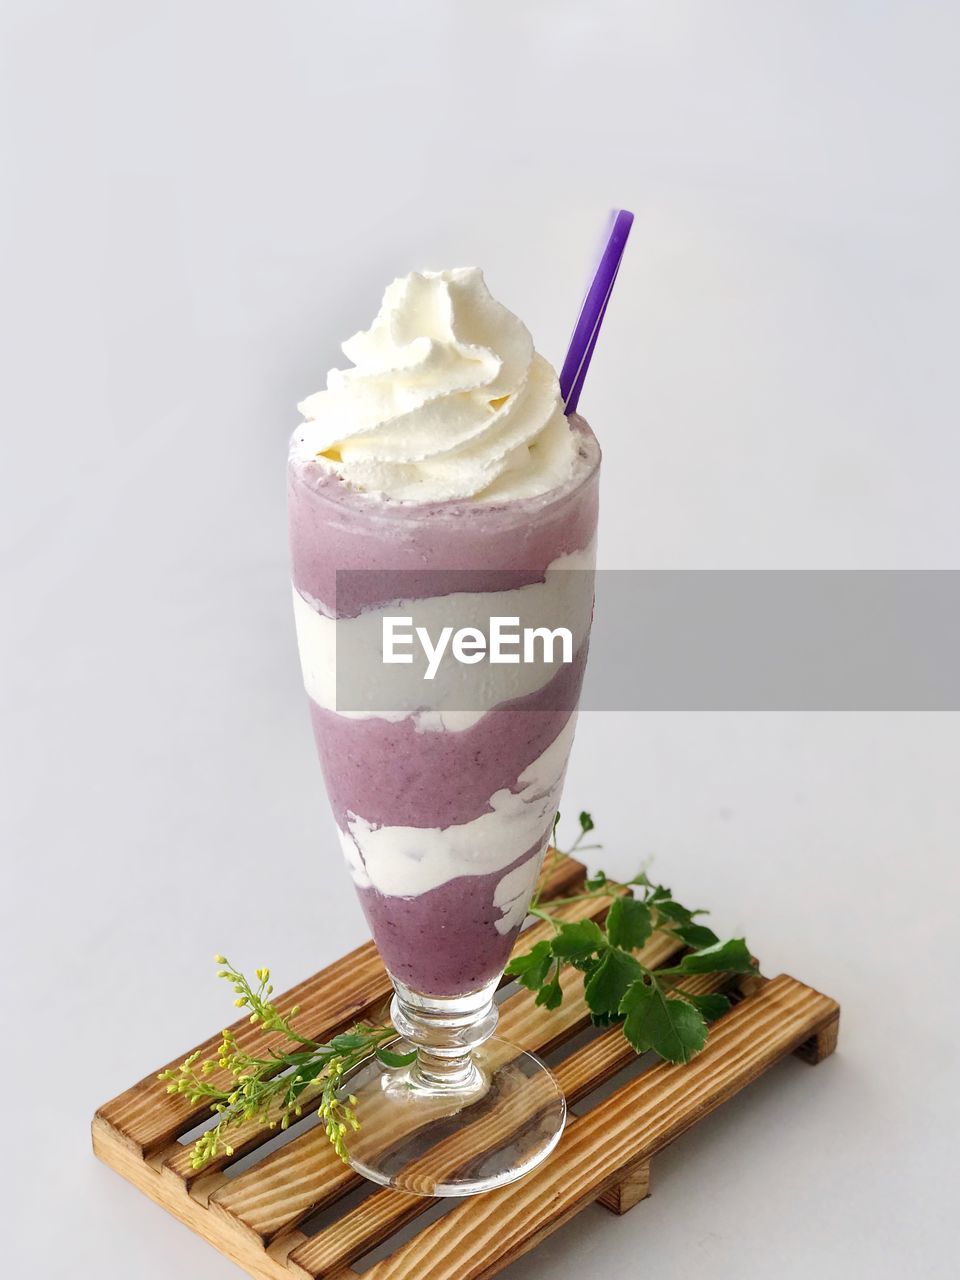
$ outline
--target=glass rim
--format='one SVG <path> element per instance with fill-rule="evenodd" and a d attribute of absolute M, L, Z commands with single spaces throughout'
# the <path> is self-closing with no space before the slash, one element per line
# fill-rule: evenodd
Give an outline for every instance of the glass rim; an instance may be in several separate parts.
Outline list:
<path fill-rule="evenodd" d="M 573 476 L 562 484 L 534 496 L 486 502 L 460 498 L 429 502 L 395 499 L 358 490 L 341 481 L 336 474 L 323 470 L 311 460 L 295 456 L 294 445 L 297 432 L 293 433 L 287 465 L 289 479 L 308 492 L 312 499 L 336 509 L 390 522 L 431 522 L 444 517 L 465 518 L 478 521 L 494 518 L 502 525 L 506 516 L 514 514 L 524 519 L 576 497 L 598 475 L 602 461 L 602 453 L 599 442 L 588 421 L 579 413 L 567 417 L 573 430 L 585 439 L 592 456 L 588 456 L 582 474 Z M 310 469 L 316 470 L 319 483 L 311 483 Z"/>

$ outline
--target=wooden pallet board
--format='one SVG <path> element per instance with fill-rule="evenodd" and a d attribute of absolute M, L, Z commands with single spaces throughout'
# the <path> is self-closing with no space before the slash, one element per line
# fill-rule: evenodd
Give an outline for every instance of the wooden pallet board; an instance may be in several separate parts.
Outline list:
<path fill-rule="evenodd" d="M 713 1024 L 706 1049 L 686 1066 L 659 1062 L 636 1075 L 582 1115 L 571 1114 L 560 1144 L 538 1170 L 501 1190 L 466 1199 L 396 1247 L 364 1274 L 375 1280 L 463 1280 L 492 1276 L 594 1200 L 622 1214 L 649 1194 L 651 1160 L 656 1153 L 786 1055 L 794 1053 L 815 1064 L 831 1053 L 836 1045 L 839 1011 L 836 1002 L 787 976 L 747 979 L 740 988 L 722 975 L 698 975 L 688 980 L 690 992 L 729 989 L 737 1000 L 730 1012 Z M 190 1167 L 190 1144 L 179 1140 L 207 1119 L 205 1107 L 167 1093 L 156 1070 L 97 1111 L 92 1126 L 94 1152 L 105 1162 L 258 1280 L 350 1280 L 354 1264 L 429 1209 L 433 1200 L 379 1187 L 338 1215 L 336 1202 L 367 1183 L 338 1160 L 309 1111 L 278 1147 L 275 1133 L 255 1123 L 236 1133 L 233 1156 L 222 1156 L 198 1173 Z M 359 1019 L 382 1017 L 390 994 L 390 983 L 370 942 L 288 991 L 277 1003 L 283 1011 L 299 1004 L 298 1025 L 311 1037 L 325 1039 Z M 579 972 L 564 973 L 565 999 L 558 1011 L 537 1008 L 531 993 L 518 989 L 501 1002 L 498 1035 L 519 1047 L 543 1054 L 557 1050 L 590 1025 Z M 572 1108 L 636 1059 L 617 1026 L 596 1034 L 553 1066 Z M 563 897 L 581 883 L 586 869 L 572 859 L 556 858 L 542 889 L 546 898 Z M 650 968 L 668 963 L 678 950 L 675 940 L 661 934 L 652 936 L 640 957 Z M 564 918 L 602 917 L 604 904 L 590 899 L 557 908 Z M 524 932 L 517 948 L 523 953 L 550 928 L 541 921 Z M 243 1019 L 232 1027 L 242 1044 L 260 1043 L 260 1033 Z M 197 1047 L 207 1057 L 219 1043 L 219 1032 Z M 246 1157 L 250 1167 L 231 1175 L 230 1167 Z M 311 1231 L 311 1223 L 326 1208 L 328 1220 Z M 451 1160 L 459 1158 L 453 1136 Z M 167 1065 L 177 1066 L 190 1049 Z"/>

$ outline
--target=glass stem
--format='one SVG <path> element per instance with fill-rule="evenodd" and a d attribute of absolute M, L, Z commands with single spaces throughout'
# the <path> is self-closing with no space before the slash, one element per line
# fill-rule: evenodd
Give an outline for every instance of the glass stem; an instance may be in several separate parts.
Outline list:
<path fill-rule="evenodd" d="M 492 1035 L 498 1019 L 498 1011 L 494 1001 L 499 979 L 493 980 L 481 989 L 461 996 L 447 997 L 428 996 L 413 991 L 394 978 L 395 993 L 391 1006 L 391 1018 L 395 1029 L 417 1049 L 418 1057 L 410 1072 L 411 1084 L 432 1091 L 476 1091 L 485 1085 L 484 1073 L 474 1059 L 473 1051 Z"/>

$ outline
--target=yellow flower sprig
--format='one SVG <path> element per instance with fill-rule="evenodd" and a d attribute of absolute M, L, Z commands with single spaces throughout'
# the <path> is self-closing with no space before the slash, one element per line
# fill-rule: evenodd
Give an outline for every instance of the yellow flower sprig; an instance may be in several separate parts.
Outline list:
<path fill-rule="evenodd" d="M 232 1030 L 224 1028 L 216 1055 L 201 1061 L 201 1051 L 194 1052 L 176 1069 L 162 1071 L 157 1078 L 167 1083 L 167 1093 L 185 1096 L 193 1104 L 208 1100 L 210 1112 L 218 1117 L 217 1123 L 195 1141 L 191 1159 L 192 1168 L 200 1170 L 219 1155 L 233 1156 L 232 1131 L 245 1122 L 258 1121 L 259 1125 L 284 1130 L 303 1113 L 305 1089 L 320 1087 L 318 1112 L 329 1140 L 342 1160 L 347 1161 L 346 1139 L 349 1131 L 359 1129 L 355 1096 L 341 1094 L 344 1076 L 375 1054 L 393 1066 L 412 1060 L 415 1055 L 389 1054 L 383 1046 L 398 1036 L 393 1027 L 359 1024 L 323 1043 L 301 1034 L 291 1022 L 300 1012 L 298 1005 L 283 1015 L 272 1001 L 273 988 L 268 968 L 257 969 L 255 985 L 218 953 L 219 977 L 233 984 L 236 1008 L 249 1008 L 249 1022 L 266 1035 L 281 1034 L 291 1047 L 284 1049 L 270 1048 L 260 1057 L 242 1048 Z M 218 1069 L 227 1071 L 232 1079 L 226 1086 L 211 1079 Z"/>

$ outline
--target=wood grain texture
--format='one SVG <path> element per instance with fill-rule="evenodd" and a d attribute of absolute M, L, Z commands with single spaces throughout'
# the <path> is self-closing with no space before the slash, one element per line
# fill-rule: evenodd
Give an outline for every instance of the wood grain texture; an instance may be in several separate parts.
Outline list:
<path fill-rule="evenodd" d="M 495 1274 L 594 1199 L 622 1214 L 649 1194 L 651 1163 L 657 1152 L 788 1052 L 818 1063 L 836 1048 L 839 1010 L 833 1001 L 789 978 L 732 980 L 720 975 L 697 975 L 685 984 L 691 992 L 712 991 L 730 980 L 742 989 L 743 1000 L 713 1026 L 706 1050 L 688 1065 L 651 1064 L 581 1117 L 573 1117 L 555 1152 L 534 1174 L 499 1191 L 469 1199 L 429 1225 L 366 1273 L 373 1280 L 473 1280 Z M 152 1074 L 99 1110 L 92 1125 L 95 1154 L 258 1280 L 351 1279 L 350 1266 L 429 1208 L 431 1199 L 379 1188 L 311 1237 L 300 1230 L 306 1216 L 334 1202 L 363 1181 L 335 1157 L 320 1127 L 307 1129 L 232 1180 L 226 1174 L 227 1158 L 197 1174 L 189 1168 L 189 1149 L 176 1141 L 204 1112 L 168 1095 Z M 301 1004 L 300 1024 L 319 1040 L 360 1018 L 380 1015 L 389 991 L 388 980 L 370 943 L 280 997 L 281 1008 Z M 501 1004 L 498 1035 L 518 1047 L 544 1053 L 566 1042 L 588 1024 L 580 974 L 569 968 L 563 974 L 564 1002 L 558 1011 L 537 1009 L 531 993 L 518 989 Z M 636 1058 L 616 1026 L 583 1043 L 554 1069 L 569 1103 L 581 1101 Z M 545 897 L 567 896 L 583 881 L 583 866 L 561 857 L 548 867 Z M 472 1133 L 453 1133 L 447 1143 L 452 1167 L 499 1134 L 485 1133 L 482 1121 Z M 661 966 L 678 952 L 676 940 L 656 934 L 641 954 L 647 966 Z M 608 904 L 585 900 L 558 908 L 565 919 L 601 918 Z M 253 1125 L 235 1136 L 233 1162 L 272 1135 Z M 515 950 L 522 953 L 553 930 L 539 921 L 524 933 Z M 240 1022 L 235 1029 L 241 1043 L 259 1037 L 256 1029 Z M 387 1117 L 367 1114 L 363 1123 L 387 1125 Z M 509 1060 L 509 1043 L 498 1052 Z"/>
<path fill-rule="evenodd" d="M 643 1160 L 631 1167 L 625 1177 L 621 1175 L 618 1181 L 600 1194 L 598 1202 L 620 1217 L 651 1194 L 651 1161 Z"/>
<path fill-rule="evenodd" d="M 391 993 L 390 984 L 373 942 L 366 943 L 276 998 L 281 1013 L 300 1005 L 297 1025 L 303 1034 L 314 1039 L 325 1039 L 361 1019 L 379 1019 Z M 214 1056 L 221 1037 L 219 1032 L 160 1067 L 99 1109 L 97 1114 L 142 1157 L 148 1158 L 202 1121 L 209 1114 L 205 1103 L 192 1104 L 182 1095 L 167 1095 L 165 1084 L 156 1078 L 161 1070 L 176 1069 L 187 1055 L 199 1049 L 203 1057 Z M 582 884 L 585 868 L 578 861 L 558 854 L 546 859 L 540 882 L 541 893 L 546 900 L 568 894 Z M 249 1049 L 283 1045 L 282 1036 L 266 1037 L 243 1017 L 230 1025 L 242 1048 Z M 271 1135 L 255 1126 L 242 1143 L 236 1145 L 237 1158 Z M 196 1177 L 187 1155 L 176 1159 L 170 1171 L 188 1183 Z M 230 1078 L 224 1070 L 210 1076 L 211 1083 L 226 1084 Z"/>
<path fill-rule="evenodd" d="M 816 1065 L 834 1052 L 837 1046 L 839 1032 L 840 1012 L 838 1007 L 835 1017 L 813 1035 L 810 1039 L 799 1046 L 795 1051 L 796 1056 L 812 1065 Z"/>
<path fill-rule="evenodd" d="M 685 1066 L 661 1063 L 605 1100 L 585 1117 L 572 1119 L 557 1148 L 543 1165 L 521 1181 L 464 1202 L 365 1273 L 369 1280 L 483 1280 L 532 1248 L 618 1180 L 622 1171 L 646 1160 L 759 1075 L 768 1066 L 803 1043 L 835 1017 L 835 1002 L 783 975 L 771 981 L 752 999 L 742 1002 L 716 1024 L 705 1051 Z"/>
<path fill-rule="evenodd" d="M 317 1277 L 335 1274 L 344 1266 L 364 1255 L 401 1226 L 427 1210 L 435 1200 L 388 1189 L 381 1189 L 329 1227 L 313 1236 L 292 1254 L 290 1261 L 306 1275 Z M 574 1105 L 637 1058 L 635 1052 L 624 1038 L 618 1025 L 610 1028 L 576 1051 L 554 1068 L 554 1073 L 569 1104 Z M 728 975 L 706 974 L 692 977 L 683 985 L 692 995 L 722 989 L 730 980 Z M 578 1004 L 582 1026 L 586 1020 L 586 1010 L 582 1002 L 582 984 L 567 970 L 565 999 L 560 1011 Z M 457 1134 L 453 1148 L 471 1140 L 464 1134 Z M 472 1141 L 483 1141 L 483 1134 L 473 1134 Z M 653 955 L 659 955 L 661 944 L 657 941 Z M 646 963 L 655 963 L 648 950 Z M 630 1194 L 629 1188 L 621 1199 L 625 1200 Z"/>
<path fill-rule="evenodd" d="M 166 1181 L 105 1121 L 97 1115 L 92 1126 L 93 1150 L 98 1157 L 154 1201 L 183 1222 L 215 1248 L 257 1280 L 290 1280 L 290 1268 L 259 1246 L 253 1246 L 234 1231 L 225 1231 L 215 1217 L 183 1190 Z M 131 1262 L 131 1274 L 136 1275 L 138 1270 L 135 1259 Z"/>
<path fill-rule="evenodd" d="M 302 1007 L 296 1022 L 303 1034 L 314 1039 L 331 1034 L 373 1014 L 387 999 L 390 986 L 376 949 L 370 941 L 288 991 L 275 1001 L 282 1012 L 288 1012 L 295 1005 Z M 202 1121 L 209 1113 L 206 1103 L 192 1104 L 182 1095 L 167 1095 L 165 1083 L 157 1079 L 158 1071 L 177 1068 L 186 1055 L 199 1049 L 203 1057 L 213 1057 L 220 1042 L 219 1032 L 147 1076 L 99 1110 L 97 1115 L 142 1156 L 147 1157 Z M 283 1044 L 283 1036 L 266 1037 L 245 1018 L 231 1025 L 241 1047 L 250 1050 Z M 228 1084 L 230 1079 L 228 1072 L 219 1070 L 209 1078 L 214 1084 Z"/>
<path fill-rule="evenodd" d="M 316 1126 L 217 1190 L 210 1198 L 210 1209 L 235 1220 L 238 1226 L 267 1243 L 360 1182 L 359 1176 L 344 1168 L 331 1149 L 322 1128 Z M 559 1009 L 551 1011 L 535 1006 L 533 994 L 521 989 L 501 1004 L 497 1036 L 513 1045 L 534 1052 L 547 1052 L 587 1025 L 590 1017 L 582 996 L 582 975 L 568 967 L 561 978 L 565 998 Z M 644 963 L 652 967 L 664 963 L 678 951 L 676 940 L 657 933 L 639 954 Z M 600 915 L 607 907 L 589 899 L 556 909 L 559 918 L 577 919 Z M 525 933 L 517 948 L 524 951 L 550 926 L 538 924 Z M 382 1118 L 368 1114 L 365 1122 L 375 1126 L 389 1123 L 387 1110 Z"/>

